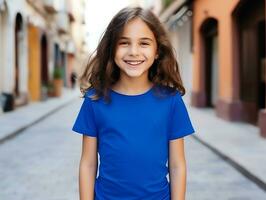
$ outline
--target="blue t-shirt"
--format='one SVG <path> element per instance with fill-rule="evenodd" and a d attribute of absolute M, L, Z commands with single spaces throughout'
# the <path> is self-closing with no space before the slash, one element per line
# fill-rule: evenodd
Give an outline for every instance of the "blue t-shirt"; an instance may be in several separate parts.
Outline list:
<path fill-rule="evenodd" d="M 91 89 L 86 92 L 84 100 L 72 130 L 78 133 L 84 134 L 88 136 L 97 137 L 98 147 L 98 152 L 100 157 L 99 174 L 95 182 L 95 200 L 170 200 L 170 186 L 167 179 L 168 169 L 167 165 L 168 157 L 169 140 L 181 138 L 194 132 L 186 107 L 178 90 L 174 95 L 168 95 L 163 97 L 155 94 L 155 86 L 144 93 L 137 95 L 126 95 L 110 90 L 111 103 L 107 103 L 101 98 L 97 100 L 91 100 L 89 96 L 93 95 L 95 90 Z"/>

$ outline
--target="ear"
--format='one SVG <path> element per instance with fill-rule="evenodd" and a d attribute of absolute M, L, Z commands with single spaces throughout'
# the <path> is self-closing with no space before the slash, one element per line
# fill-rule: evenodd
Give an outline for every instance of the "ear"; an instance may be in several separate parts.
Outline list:
<path fill-rule="evenodd" d="M 155 59 L 158 59 L 159 55 L 157 53 L 155 56 Z"/>

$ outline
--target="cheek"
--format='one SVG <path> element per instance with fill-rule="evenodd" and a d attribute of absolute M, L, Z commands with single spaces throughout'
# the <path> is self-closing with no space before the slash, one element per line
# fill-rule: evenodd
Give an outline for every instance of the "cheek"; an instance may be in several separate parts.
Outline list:
<path fill-rule="evenodd" d="M 114 61 L 118 67 L 118 68 L 122 69 L 121 68 L 123 65 L 123 61 L 124 53 L 123 49 L 119 48 L 118 48 L 115 53 L 114 60 Z"/>
<path fill-rule="evenodd" d="M 157 49 L 154 45 L 153 47 L 147 49 L 146 54 L 149 58 L 155 58 L 155 57 L 157 53 Z"/>
<path fill-rule="evenodd" d="M 122 48 L 117 48 L 116 52 L 115 53 L 115 59 L 121 59 L 123 56 L 124 52 Z"/>
<path fill-rule="evenodd" d="M 114 56 L 114 60 L 117 61 L 118 61 L 118 60 L 121 56 L 120 57 L 120 53 L 119 49 L 117 49 Z"/>
<path fill-rule="evenodd" d="M 151 50 L 146 53 L 147 57 L 149 57 L 151 59 L 155 59 L 156 53 L 156 51 L 152 50 Z"/>

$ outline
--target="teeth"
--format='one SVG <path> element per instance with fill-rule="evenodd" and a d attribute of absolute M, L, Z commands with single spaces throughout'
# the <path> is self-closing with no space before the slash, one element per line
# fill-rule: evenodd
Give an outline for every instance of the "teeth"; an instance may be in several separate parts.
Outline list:
<path fill-rule="evenodd" d="M 144 61 L 124 61 L 127 63 L 133 65 L 137 65 L 143 62 Z"/>

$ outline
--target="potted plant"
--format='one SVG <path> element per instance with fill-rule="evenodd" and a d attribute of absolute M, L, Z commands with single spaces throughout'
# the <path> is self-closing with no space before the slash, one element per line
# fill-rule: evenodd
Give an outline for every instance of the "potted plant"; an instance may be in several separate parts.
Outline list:
<path fill-rule="evenodd" d="M 58 97 L 61 96 L 63 83 L 62 77 L 63 79 L 62 68 L 60 67 L 56 67 L 54 68 L 53 79 L 54 77 L 53 84 L 54 92 L 54 96 Z"/>

